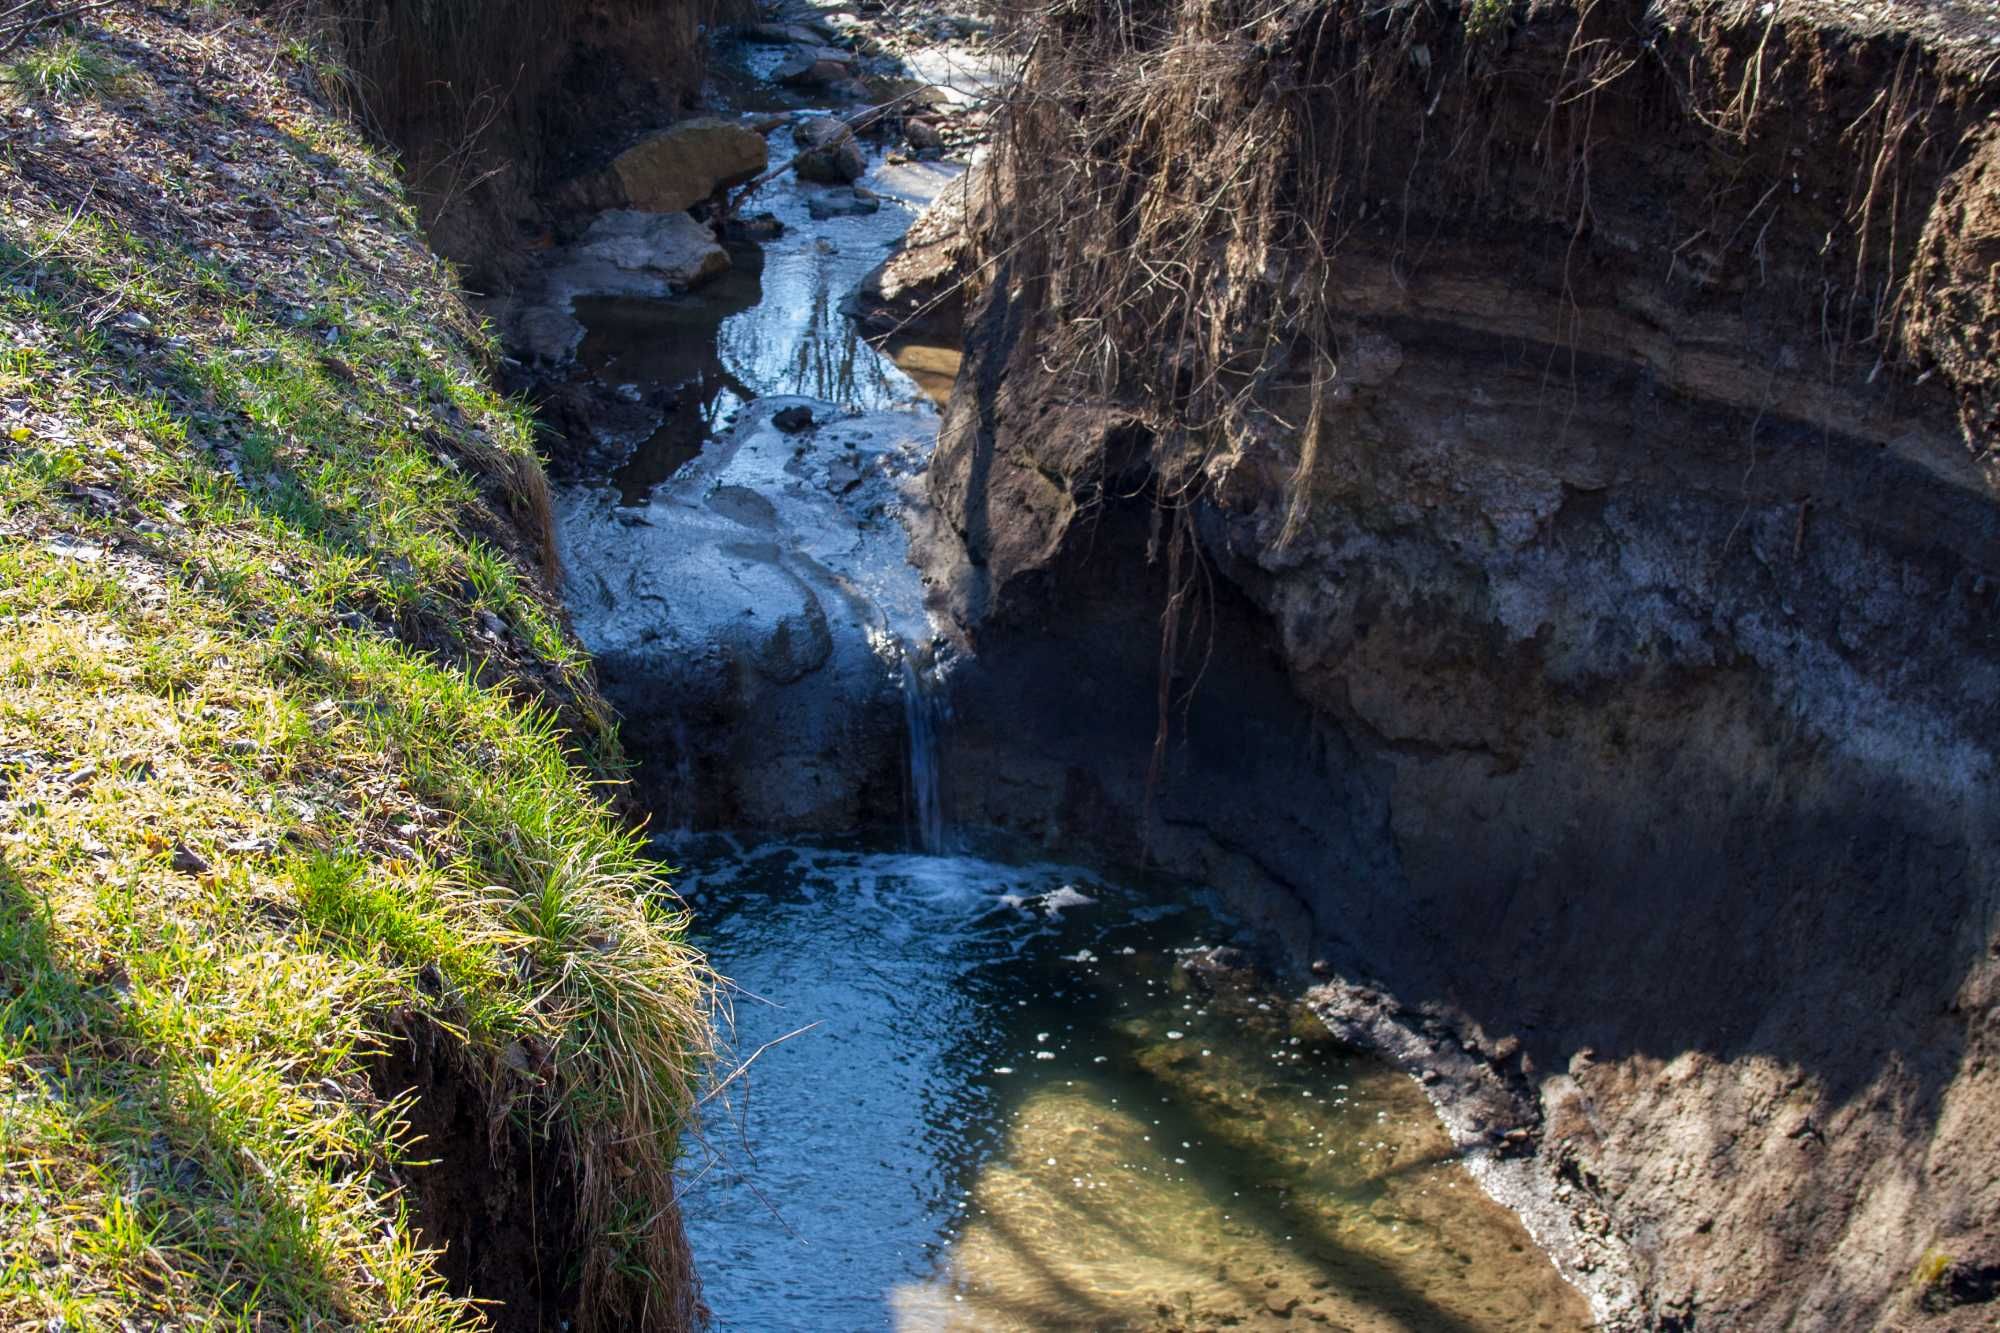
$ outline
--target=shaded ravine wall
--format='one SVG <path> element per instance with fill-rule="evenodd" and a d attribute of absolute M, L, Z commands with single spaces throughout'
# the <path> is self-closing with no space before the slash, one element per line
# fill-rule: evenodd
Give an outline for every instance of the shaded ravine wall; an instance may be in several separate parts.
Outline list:
<path fill-rule="evenodd" d="M 1949 11 L 1927 10 L 1928 32 L 1766 16 L 1538 6 L 1473 44 L 1453 11 L 1295 5 L 1236 37 L 1203 33 L 1204 61 L 1240 46 L 1237 81 L 1207 65 L 1217 127 L 1374 58 L 1373 154 L 1349 156 L 1338 248 L 1312 254 L 1274 228 L 1213 236 L 1188 343 L 1126 336 L 1065 267 L 1145 259 L 1171 228 L 1133 226 L 1075 250 L 1048 221 L 1064 189 L 1036 118 L 1076 113 L 1098 29 L 1069 9 L 1030 80 L 977 246 L 986 261 L 962 374 L 930 478 L 940 522 L 924 553 L 940 608 L 974 658 L 957 673 L 950 760 L 960 816 L 1034 834 L 1148 854 L 1226 885 L 1292 958 L 1378 990 L 1413 1029 L 1478 1053 L 1521 1111 L 1461 1118 L 1461 1131 L 1520 1155 L 1574 1224 L 1556 1251 L 1614 1325 L 1701 1328 L 1955 1327 L 2000 1275 L 2000 963 L 1993 752 L 2000 735 L 2000 509 L 1994 492 L 1992 358 L 2000 219 L 1990 87 Z M 1163 777 L 1149 792 L 1163 608 L 1175 529 L 1191 594 Z M 1101 146 L 1127 178 L 1090 177 L 1140 216 L 1151 173 L 1199 175 L 1216 143 L 1166 158 L 1139 118 Z M 1205 434 L 1185 411 L 1203 355 L 1248 386 L 1252 410 Z M 1253 372 L 1212 348 L 1267 326 L 1305 343 Z M 1691 92 L 1753 88 L 1757 119 L 1731 130 Z M 1116 372 L 1077 374 L 1078 313 L 1094 316 Z M 1275 208 L 1306 145 L 1268 141 Z M 1451 125 L 1477 124 L 1481 154 L 1441 160 Z M 1192 21 L 1155 6 L 1154 58 Z M 1579 138 L 1550 133 L 1579 96 L 1591 104 Z M 1589 173 L 1587 210 L 1546 185 Z M 1317 457 L 1297 482 L 1304 422 L 1318 424 Z M 1336 1024 L 1357 1005 L 1344 983 L 1323 996 Z M 1594 41 L 1601 84 L 1569 82 Z"/>
<path fill-rule="evenodd" d="M 712 24 L 748 12 L 738 0 L 427 0 L 422 5 L 384 0 L 303 0 L 286 11 L 289 20 L 305 27 L 326 52 L 322 83 L 401 154 L 406 177 L 434 249 L 460 267 L 476 294 L 505 291 L 531 254 L 574 219 L 560 187 L 637 135 L 682 117 L 699 100 Z"/>

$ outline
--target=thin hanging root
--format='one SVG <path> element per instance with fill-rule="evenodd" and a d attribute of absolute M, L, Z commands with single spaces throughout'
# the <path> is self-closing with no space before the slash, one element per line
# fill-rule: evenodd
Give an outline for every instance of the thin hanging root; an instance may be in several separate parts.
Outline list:
<path fill-rule="evenodd" d="M 1311 480 L 1317 466 L 1320 445 L 1325 427 L 1324 403 L 1338 372 L 1332 360 L 1322 352 L 1316 360 L 1311 389 L 1311 403 L 1301 438 L 1300 459 L 1290 481 L 1286 515 L 1277 549 L 1287 549 L 1303 525 L 1311 493 Z"/>
<path fill-rule="evenodd" d="M 1188 620 L 1189 603 L 1203 571 L 1193 524 L 1192 510 L 1186 503 L 1155 510 L 1156 521 L 1163 513 L 1170 529 L 1167 541 L 1167 596 L 1162 613 L 1156 687 L 1156 728 L 1151 751 L 1141 813 L 1140 843 L 1143 857 L 1150 845 L 1156 797 L 1164 775 L 1171 730 L 1174 670 L 1180 657 Z"/>

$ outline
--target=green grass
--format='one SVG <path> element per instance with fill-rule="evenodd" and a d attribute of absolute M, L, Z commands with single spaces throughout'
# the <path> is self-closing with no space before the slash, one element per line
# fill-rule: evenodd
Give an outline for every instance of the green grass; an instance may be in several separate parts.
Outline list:
<path fill-rule="evenodd" d="M 487 389 L 477 366 L 492 353 L 419 243 L 393 175 L 344 123 L 257 77 L 259 30 L 238 26 L 227 38 L 254 74 L 211 82 L 232 105 L 291 136 L 236 158 L 240 178 L 319 230 L 294 244 L 194 237 L 149 225 L 147 186 L 106 184 L 79 205 L 38 185 L 60 165 L 0 146 L 0 1325 L 469 1328 L 482 1316 L 440 1282 L 402 1188 L 428 1149 L 410 1138 L 405 1100 L 370 1074 L 406 1029 L 442 1034 L 454 1069 L 521 1141 L 569 1163 L 581 1226 L 574 1251 L 586 1322 L 621 1326 L 652 1292 L 686 1282 L 670 1176 L 707 1050 L 709 979 L 638 840 L 608 809 L 599 775 L 615 754 L 582 658 L 539 575 L 547 502 L 525 412 Z M 120 148 L 122 161 L 191 183 L 192 113 Z M 35 95 L 83 87 L 55 71 L 31 79 Z"/>
<path fill-rule="evenodd" d="M 6 82 L 32 97 L 55 99 L 99 95 L 115 87 L 123 74 L 122 66 L 89 43 L 73 36 L 61 35 L 27 49 L 4 67 Z"/>
<path fill-rule="evenodd" d="M 1511 21 L 1511 0 L 1464 0 L 1463 20 L 1468 41 L 1475 43 L 1499 38 L 1505 35 Z"/>

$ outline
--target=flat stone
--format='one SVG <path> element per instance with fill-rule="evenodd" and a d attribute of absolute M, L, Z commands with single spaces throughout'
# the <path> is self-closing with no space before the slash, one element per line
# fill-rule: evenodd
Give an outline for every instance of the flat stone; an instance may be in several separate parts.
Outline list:
<path fill-rule="evenodd" d="M 676 287 L 690 287 L 729 268 L 729 256 L 707 227 L 684 212 L 665 214 L 628 210 L 612 210 L 597 217 L 571 253 L 581 260 L 605 262 L 620 270 L 656 274 Z"/>
<path fill-rule="evenodd" d="M 599 215 L 575 245 L 547 252 L 537 270 L 509 297 L 489 309 L 510 348 L 534 363 L 558 364 L 570 359 L 585 332 L 573 314 L 578 297 L 605 296 L 663 297 L 698 285 L 730 267 L 729 255 L 706 227 L 684 212 L 662 214 L 630 210 L 612 210 Z"/>
<path fill-rule="evenodd" d="M 823 40 L 820 34 L 799 24 L 768 22 L 750 25 L 739 30 L 739 35 L 746 41 L 770 45 L 792 44 L 816 46 Z"/>

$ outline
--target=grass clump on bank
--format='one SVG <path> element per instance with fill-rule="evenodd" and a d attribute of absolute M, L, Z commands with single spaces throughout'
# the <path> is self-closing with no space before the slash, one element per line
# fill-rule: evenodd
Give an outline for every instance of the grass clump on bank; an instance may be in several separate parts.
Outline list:
<path fill-rule="evenodd" d="M 558 1310 L 600 1327 L 684 1327 L 699 1302 L 673 1207 L 671 1169 L 706 1051 L 708 977 L 631 833 L 610 812 L 575 744 L 604 745 L 601 706 L 546 587 L 547 500 L 524 414 L 486 389 L 477 363 L 486 354 L 383 162 L 313 97 L 273 33 L 228 9 L 191 3 L 96 15 L 102 27 L 59 37 L 120 74 L 80 100 L 10 78 L 0 94 L 0 309 L 0 1324 L 476 1328 L 480 1287 L 426 1240 L 421 1164 L 442 1145 L 412 1141 L 429 1089 L 390 1086 L 387 1055 L 414 1038 L 446 1052 L 441 1077 L 486 1105 L 493 1153 L 533 1176 L 524 1213 L 558 1192 L 575 1220 L 508 1261 L 549 1265 L 547 1310 L 493 1314 L 504 1325 Z"/>
<path fill-rule="evenodd" d="M 100 93 L 114 87 L 120 72 L 118 66 L 89 44 L 69 35 L 59 35 L 37 46 L 31 47 L 5 65 L 4 76 L 8 83 L 31 96 L 59 98 Z"/>

